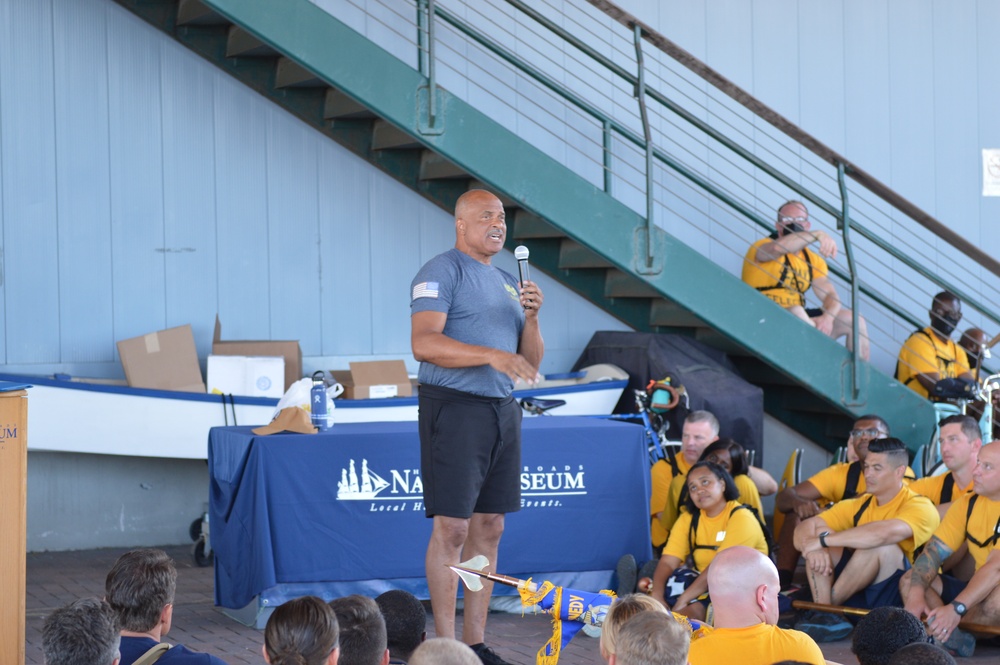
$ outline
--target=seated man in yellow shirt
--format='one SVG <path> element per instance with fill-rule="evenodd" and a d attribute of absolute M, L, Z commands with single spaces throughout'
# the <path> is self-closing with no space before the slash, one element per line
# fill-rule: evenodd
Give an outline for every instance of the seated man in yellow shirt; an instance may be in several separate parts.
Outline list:
<path fill-rule="evenodd" d="M 940 433 L 939 442 L 942 460 L 948 472 L 918 479 L 908 484 L 911 490 L 929 498 L 938 508 L 939 515 L 943 517 L 954 500 L 973 491 L 973 472 L 977 463 L 978 453 L 982 445 L 980 429 L 975 419 L 967 415 L 954 415 L 941 420 L 939 424 Z"/>
<path fill-rule="evenodd" d="M 913 552 L 929 539 L 940 520 L 933 503 L 904 486 L 903 480 L 908 458 L 905 444 L 897 438 L 887 438 L 870 442 L 864 464 L 867 494 L 838 503 L 828 510 L 801 523 L 795 530 L 795 545 L 807 560 L 807 575 L 813 598 L 817 603 L 872 608 L 880 606 L 901 604 L 898 588 L 899 580 L 912 562 Z M 853 626 L 839 615 L 814 611 L 800 620 L 795 626 L 820 642 L 839 640 L 851 632 Z"/>
<path fill-rule="evenodd" d="M 734 546 L 718 553 L 708 571 L 708 588 L 714 612 L 714 629 L 692 641 L 689 653 L 690 665 L 715 665 L 721 663 L 737 662 L 741 665 L 768 665 L 783 661 L 793 661 L 818 665 L 825 665 L 824 656 L 816 642 L 804 632 L 777 628 L 779 582 L 776 568 L 769 558 L 752 548 L 744 546 Z"/>
<path fill-rule="evenodd" d="M 960 379 L 971 384 L 973 379 L 965 351 L 951 339 L 951 334 L 962 318 L 961 301 L 952 293 L 945 291 L 935 295 L 929 312 L 931 325 L 911 334 L 900 350 L 895 373 L 896 379 L 925 398 L 930 397 L 937 382 L 946 379 Z"/>
<path fill-rule="evenodd" d="M 777 563 L 783 587 L 788 587 L 801 555 L 793 544 L 793 534 L 800 521 L 817 515 L 829 504 L 854 497 L 865 492 L 862 464 L 871 440 L 887 438 L 890 434 L 889 424 L 877 414 L 862 415 L 855 421 L 847 442 L 848 449 L 856 459 L 852 462 L 834 464 L 794 486 L 783 490 L 776 496 L 775 509 L 786 515 L 781 533 L 777 534 L 779 545 Z"/>
<path fill-rule="evenodd" d="M 919 618 L 926 618 L 928 633 L 956 655 L 971 656 L 975 646 L 975 637 L 957 628 L 963 616 L 976 623 L 1000 626 L 1000 552 L 998 546 L 1000 523 L 1000 442 L 995 441 L 981 447 L 973 475 L 974 493 L 964 495 L 956 499 L 909 572 L 900 581 L 900 590 L 907 610 Z M 940 565 L 964 544 L 975 561 L 975 572 L 967 583 L 939 573 Z"/>
<path fill-rule="evenodd" d="M 794 315 L 835 340 L 845 336 L 851 349 L 852 311 L 842 305 L 835 287 L 828 275 L 828 267 L 824 257 L 836 258 L 837 244 L 825 231 L 812 229 L 807 207 L 801 201 L 788 201 L 779 208 L 775 233 L 754 243 L 745 255 L 741 279 Z M 865 319 L 858 317 L 859 342 L 859 356 L 867 361 L 869 355 L 869 344 Z M 805 294 L 811 288 L 823 304 L 817 309 L 805 309 Z M 819 253 L 812 251 L 808 246 L 815 242 L 819 242 Z"/>

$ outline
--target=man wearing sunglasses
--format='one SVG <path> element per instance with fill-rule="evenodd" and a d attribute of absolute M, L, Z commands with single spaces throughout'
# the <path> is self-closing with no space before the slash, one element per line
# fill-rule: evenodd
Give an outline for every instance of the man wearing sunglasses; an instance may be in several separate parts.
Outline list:
<path fill-rule="evenodd" d="M 846 338 L 847 346 L 851 349 L 852 311 L 843 306 L 834 285 L 828 276 L 827 258 L 836 258 L 837 246 L 833 238 L 823 230 L 812 230 L 807 208 L 801 201 L 788 201 L 779 208 L 775 233 L 754 243 L 748 250 L 743 265 L 742 280 L 793 314 L 833 339 Z M 862 317 L 858 317 L 858 353 L 866 361 L 870 355 L 866 323 Z M 820 308 L 806 308 L 805 293 L 811 289 L 821 302 Z M 818 242 L 818 253 L 808 247 Z"/>

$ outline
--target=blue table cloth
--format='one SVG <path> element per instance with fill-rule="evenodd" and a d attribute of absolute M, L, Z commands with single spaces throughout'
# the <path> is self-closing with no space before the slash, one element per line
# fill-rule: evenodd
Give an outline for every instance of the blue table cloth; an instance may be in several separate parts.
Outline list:
<path fill-rule="evenodd" d="M 211 543 L 215 553 L 215 604 L 237 610 L 253 602 L 272 606 L 309 592 L 328 599 L 354 593 L 374 595 L 391 588 L 403 588 L 427 599 L 424 556 L 432 522 L 424 516 L 420 480 L 418 427 L 414 422 L 339 424 L 324 434 L 254 436 L 248 427 L 211 428 L 208 445 Z M 634 424 L 581 417 L 542 417 L 524 419 L 521 481 L 522 511 L 508 515 L 496 571 L 592 590 L 609 586 L 616 560 L 627 551 L 641 561 L 649 558 L 649 472 L 642 428 Z M 495 593 L 514 592 L 497 585 Z"/>

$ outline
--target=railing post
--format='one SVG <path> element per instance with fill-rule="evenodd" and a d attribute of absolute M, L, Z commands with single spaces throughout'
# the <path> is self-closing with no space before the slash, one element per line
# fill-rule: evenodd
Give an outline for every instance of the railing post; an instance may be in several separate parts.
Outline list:
<path fill-rule="evenodd" d="M 421 74 L 427 77 L 427 85 L 420 87 L 419 94 L 426 90 L 426 104 L 421 106 L 426 109 L 426 118 L 420 117 L 418 130 L 424 134 L 439 134 L 443 131 L 438 120 L 435 52 L 435 0 L 417 0 L 418 12 L 417 16 L 419 68 Z"/>
<path fill-rule="evenodd" d="M 654 151 L 652 143 L 651 131 L 647 114 L 646 101 L 646 93 L 642 47 L 642 28 L 636 23 L 633 27 L 637 66 L 637 80 L 635 88 L 635 95 L 638 101 L 642 124 L 645 143 L 646 181 L 646 207 L 645 244 L 646 248 L 645 269 L 650 272 L 653 268 L 653 217 L 654 211 L 653 178 Z"/>
<path fill-rule="evenodd" d="M 852 246 L 849 238 L 850 223 L 849 207 L 845 164 L 841 161 L 837 162 L 837 173 L 841 196 L 841 228 L 850 279 L 851 293 L 852 325 L 851 333 L 852 347 L 852 399 L 857 399 L 860 392 L 859 381 L 860 358 L 858 352 L 859 320 L 859 288 Z"/>
<path fill-rule="evenodd" d="M 605 193 L 612 195 L 612 127 L 609 120 L 604 119 L 602 123 L 602 133 L 604 189 Z"/>

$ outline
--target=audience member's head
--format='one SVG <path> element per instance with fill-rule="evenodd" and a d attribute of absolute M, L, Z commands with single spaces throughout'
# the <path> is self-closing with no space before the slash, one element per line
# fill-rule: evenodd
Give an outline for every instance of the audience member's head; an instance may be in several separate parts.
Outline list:
<path fill-rule="evenodd" d="M 339 630 L 340 652 L 339 665 L 385 665 L 390 660 L 387 646 L 386 625 L 378 606 L 373 599 L 359 595 L 351 595 L 330 601 L 330 605 L 336 614 Z"/>
<path fill-rule="evenodd" d="M 989 340 L 984 331 L 975 327 L 966 330 L 962 335 L 959 344 L 966 353 L 970 368 L 975 369 L 983 359 L 991 359 L 991 353 L 987 345 Z"/>
<path fill-rule="evenodd" d="M 611 605 L 603 621 L 600 640 L 600 649 L 602 657 L 607 661 L 611 654 L 616 652 L 617 635 L 622 625 L 629 619 L 642 612 L 649 611 L 656 611 L 666 614 L 667 610 L 663 604 L 646 594 L 629 594 L 616 599 Z"/>
<path fill-rule="evenodd" d="M 733 439 L 727 437 L 723 437 L 709 444 L 702 453 L 699 461 L 704 460 L 715 462 L 724 468 L 734 477 L 748 474 L 750 465 L 747 458 L 747 454 L 743 446 Z"/>
<path fill-rule="evenodd" d="M 915 642 L 926 642 L 927 636 L 923 625 L 920 620 L 902 608 L 886 606 L 873 609 L 858 622 L 853 632 L 851 650 L 857 658 L 860 665 L 888 665 L 890 657 L 902 647 Z"/>
<path fill-rule="evenodd" d="M 714 625 L 718 627 L 737 628 L 762 623 L 776 626 L 779 612 L 778 602 L 779 578 L 775 565 L 767 556 L 752 548 L 744 546 L 733 546 L 720 551 L 713 560 L 707 574 L 708 587 L 714 610 Z"/>
<path fill-rule="evenodd" d="M 647 611 L 641 612 L 627 620 L 620 628 L 616 640 L 616 653 L 610 656 L 609 665 L 686 665 L 690 644 L 690 632 L 667 613 Z"/>
<path fill-rule="evenodd" d="M 337 665 L 339 652 L 338 643 L 339 630 L 336 616 L 333 609 L 319 597 L 305 596 L 285 602 L 274 610 L 266 623 L 263 651 L 265 661 L 271 665 Z"/>
<path fill-rule="evenodd" d="M 105 601 L 94 598 L 85 598 L 71 603 L 52 612 L 46 619 L 42 628 L 42 648 L 46 665 L 112 665 L 118 663 L 120 638 L 118 620 L 113 610 Z"/>
<path fill-rule="evenodd" d="M 701 469 L 705 469 L 717 478 L 723 485 L 722 498 L 725 502 L 732 501 L 738 498 L 740 494 L 733 477 L 722 467 L 714 462 L 706 461 L 701 461 L 694 464 L 688 471 L 686 484 L 695 484 L 695 479 L 700 476 L 700 472 L 696 474 L 691 473 Z M 700 509 L 695 502 L 688 489 L 687 493 L 682 491 L 681 499 L 683 504 L 692 515 Z"/>
<path fill-rule="evenodd" d="M 125 553 L 116 561 L 106 578 L 105 596 L 108 603 L 116 613 L 123 632 L 154 633 L 157 639 L 168 632 L 171 624 L 177 573 L 171 558 L 160 549 L 137 549 Z"/>
<path fill-rule="evenodd" d="M 889 665 L 957 665 L 955 659 L 944 649 L 938 645 L 925 642 L 916 642 L 905 646 L 897 650 L 888 661 Z"/>
<path fill-rule="evenodd" d="M 421 602 L 412 594 L 403 590 L 395 589 L 380 594 L 375 600 L 383 616 L 386 627 L 388 649 L 392 658 L 409 661 L 411 654 L 426 638 L 426 612 Z"/>
<path fill-rule="evenodd" d="M 474 651 L 467 645 L 452 638 L 434 638 L 425 641 L 414 651 L 407 665 L 481 665 L 481 661 Z"/>

